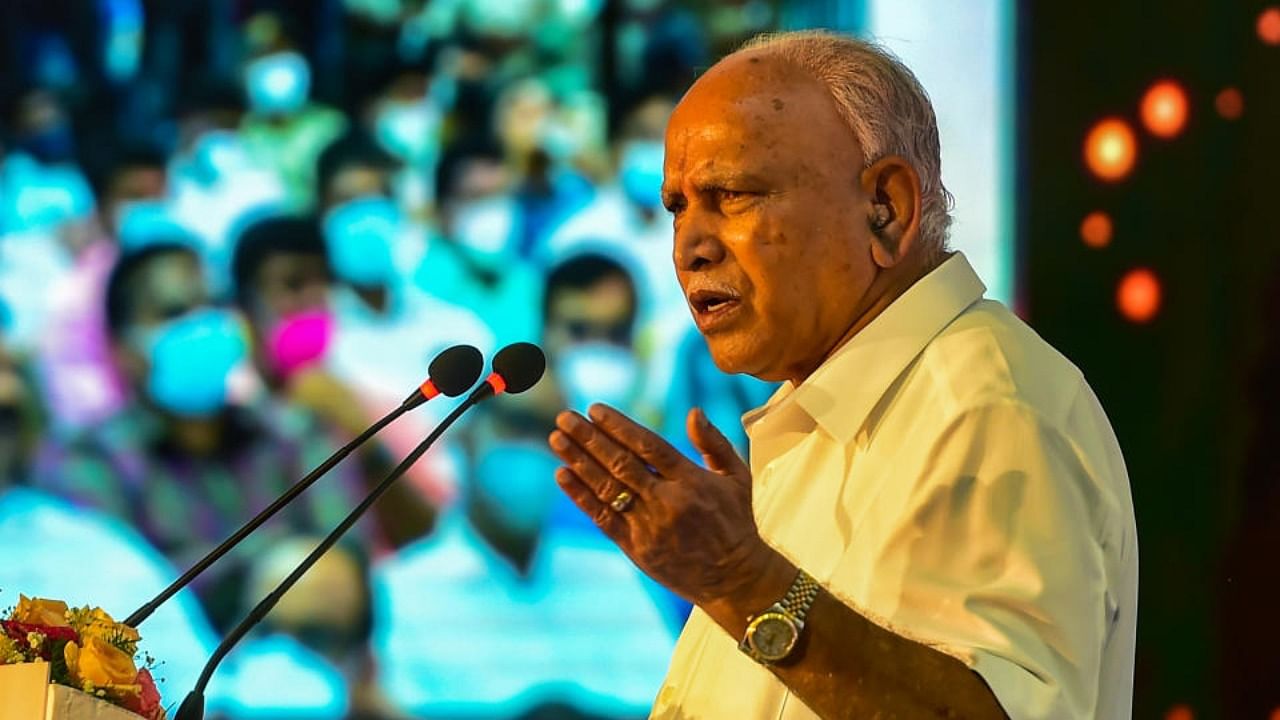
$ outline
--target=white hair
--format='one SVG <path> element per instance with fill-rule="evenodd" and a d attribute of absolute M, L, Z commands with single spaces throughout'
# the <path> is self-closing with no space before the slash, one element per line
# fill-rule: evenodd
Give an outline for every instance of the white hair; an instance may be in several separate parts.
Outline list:
<path fill-rule="evenodd" d="M 835 103 L 838 113 L 853 133 L 864 155 L 864 168 L 887 156 L 896 155 L 905 159 L 918 173 L 921 185 L 920 233 L 923 249 L 932 262 L 940 261 L 946 250 L 953 198 L 942 183 L 939 134 L 935 114 L 929 97 L 913 73 L 891 51 L 872 43 L 826 31 L 799 31 L 759 35 L 742 46 L 739 51 L 761 51 L 794 64 L 824 84 Z"/>

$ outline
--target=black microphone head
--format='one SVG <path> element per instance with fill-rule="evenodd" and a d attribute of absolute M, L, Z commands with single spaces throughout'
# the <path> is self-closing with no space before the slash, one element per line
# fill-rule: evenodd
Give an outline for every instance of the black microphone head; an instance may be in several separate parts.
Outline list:
<path fill-rule="evenodd" d="M 493 357 L 493 371 L 501 377 L 505 383 L 505 392 L 514 394 L 526 391 L 535 385 L 543 376 L 546 366 L 546 357 L 539 347 L 531 343 L 519 342 L 504 347 Z"/>
<path fill-rule="evenodd" d="M 468 345 L 455 345 L 441 352 L 430 364 L 429 373 L 431 381 L 441 394 L 451 397 L 456 397 L 464 393 L 474 385 L 483 372 L 484 360 L 482 353 L 475 347 Z"/>

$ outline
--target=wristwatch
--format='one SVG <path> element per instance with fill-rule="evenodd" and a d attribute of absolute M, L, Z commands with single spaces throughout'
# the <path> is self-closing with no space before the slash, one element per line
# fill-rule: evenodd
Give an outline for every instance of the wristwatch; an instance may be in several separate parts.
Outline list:
<path fill-rule="evenodd" d="M 745 634 L 739 645 L 739 649 L 758 662 L 767 665 L 779 664 L 790 656 L 795 649 L 804 625 L 804 619 L 820 588 L 819 584 L 802 569 L 785 595 L 780 601 L 749 620 Z"/>

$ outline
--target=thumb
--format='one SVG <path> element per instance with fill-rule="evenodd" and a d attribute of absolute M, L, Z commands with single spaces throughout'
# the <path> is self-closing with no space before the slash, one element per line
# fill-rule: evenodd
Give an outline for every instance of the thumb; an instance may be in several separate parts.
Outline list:
<path fill-rule="evenodd" d="M 701 408 L 694 408 L 689 413 L 687 420 L 687 432 L 692 443 L 702 456 L 707 467 L 721 475 L 739 475 L 750 478 L 750 472 L 729 441 L 708 419 Z"/>

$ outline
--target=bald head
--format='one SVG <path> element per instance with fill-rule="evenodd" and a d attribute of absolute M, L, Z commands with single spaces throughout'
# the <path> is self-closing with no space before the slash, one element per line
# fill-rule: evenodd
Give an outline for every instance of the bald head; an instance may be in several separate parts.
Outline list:
<path fill-rule="evenodd" d="M 688 130 L 695 129 L 705 137 L 715 133 L 734 135 L 744 144 L 740 152 L 754 163 L 778 163 L 793 166 L 795 170 L 813 171 L 812 161 L 823 156 L 835 155 L 847 164 L 845 169 L 861 169 L 861 152 L 856 140 L 844 124 L 830 95 L 819 81 L 796 65 L 762 51 L 751 51 L 731 55 L 713 67 L 696 82 L 677 107 L 669 124 L 668 141 L 690 142 L 696 139 Z M 672 139 L 672 129 L 684 131 L 684 137 Z M 707 160 L 714 164 L 716 157 Z"/>

